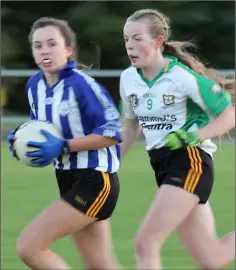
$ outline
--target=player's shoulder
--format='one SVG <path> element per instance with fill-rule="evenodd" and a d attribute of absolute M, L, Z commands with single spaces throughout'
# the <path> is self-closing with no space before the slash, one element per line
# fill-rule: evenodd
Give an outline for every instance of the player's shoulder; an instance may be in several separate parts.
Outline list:
<path fill-rule="evenodd" d="M 26 91 L 27 91 L 31 88 L 35 88 L 34 85 L 35 87 L 42 78 L 42 71 L 40 71 L 34 74 L 27 80 L 26 85 Z"/>
<path fill-rule="evenodd" d="M 108 95 L 108 90 L 94 78 L 89 75 L 83 71 L 76 68 L 77 69 L 73 69 L 74 75 L 74 81 L 76 86 L 75 87 L 75 91 L 80 92 L 80 96 L 82 96 L 92 92 L 97 96 L 106 95 Z"/>
<path fill-rule="evenodd" d="M 73 69 L 73 73 L 72 75 L 73 79 L 76 83 L 78 85 L 81 87 L 82 86 L 91 86 L 96 83 L 96 80 L 85 72 L 86 71 L 81 70 L 77 68 L 75 68 Z"/>
<path fill-rule="evenodd" d="M 130 81 L 132 79 L 136 79 L 134 78 L 138 77 L 138 73 L 136 68 L 132 66 L 129 66 L 129 67 L 125 69 L 121 72 L 120 79 L 123 81 Z"/>
<path fill-rule="evenodd" d="M 213 82 L 212 80 L 196 72 L 187 66 L 181 63 L 176 64 L 171 71 L 170 75 L 174 80 L 178 82 L 178 80 L 181 84 L 185 84 L 185 85 L 190 83 L 190 84 L 194 82 L 196 83 L 203 82 Z"/>
<path fill-rule="evenodd" d="M 169 75 L 178 87 L 178 88 L 182 90 L 186 93 L 190 93 L 190 92 L 194 91 L 195 93 L 201 91 L 205 91 L 205 89 L 211 89 L 216 92 L 220 90 L 221 88 L 215 81 L 193 70 L 185 65 L 181 63 L 174 67 L 172 71 Z"/>
<path fill-rule="evenodd" d="M 184 81 L 186 79 L 191 78 L 195 75 L 193 71 L 188 67 L 185 65 L 181 63 L 178 63 L 171 69 L 170 70 L 167 74 L 168 75 L 175 80 L 180 81 Z"/>

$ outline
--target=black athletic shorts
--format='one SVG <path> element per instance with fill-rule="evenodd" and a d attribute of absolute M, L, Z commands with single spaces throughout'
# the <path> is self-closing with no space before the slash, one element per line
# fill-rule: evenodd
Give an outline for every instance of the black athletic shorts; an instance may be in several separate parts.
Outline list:
<path fill-rule="evenodd" d="M 119 195 L 119 181 L 118 177 L 116 173 L 111 174 L 90 169 L 83 169 L 61 170 L 56 170 L 56 176 L 62 200 L 63 199 L 71 205 L 86 215 L 95 218 L 99 220 L 104 220 L 110 217 L 115 208 Z"/>
<path fill-rule="evenodd" d="M 195 194 L 199 197 L 200 201 L 199 203 L 203 204 L 207 202 L 212 190 L 214 179 L 214 175 L 213 162 L 211 156 L 199 147 L 186 147 L 176 150 L 171 150 L 167 147 L 163 147 L 163 148 L 151 150 L 149 153 L 151 165 L 155 173 L 157 183 L 159 187 L 164 184 L 168 184 L 182 188 L 191 193 Z"/>

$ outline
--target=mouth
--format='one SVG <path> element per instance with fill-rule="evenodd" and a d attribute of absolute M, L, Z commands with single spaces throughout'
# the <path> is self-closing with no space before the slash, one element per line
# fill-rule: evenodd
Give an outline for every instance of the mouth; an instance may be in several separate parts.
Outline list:
<path fill-rule="evenodd" d="M 139 58 L 139 57 L 132 55 L 128 55 L 129 58 L 132 63 L 135 63 Z"/>
<path fill-rule="evenodd" d="M 52 61 L 52 59 L 48 58 L 44 58 L 46 59 L 42 59 L 41 64 L 45 67 L 49 67 L 51 65 Z"/>

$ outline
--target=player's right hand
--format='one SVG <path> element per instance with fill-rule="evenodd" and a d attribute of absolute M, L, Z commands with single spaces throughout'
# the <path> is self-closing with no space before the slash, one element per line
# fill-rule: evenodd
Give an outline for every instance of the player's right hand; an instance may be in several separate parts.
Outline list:
<path fill-rule="evenodd" d="M 200 143 L 200 140 L 198 135 L 195 131 L 189 132 L 186 131 L 182 129 L 179 129 L 168 134 L 165 138 L 166 146 L 170 148 L 172 150 L 176 150 L 182 147 L 183 147 L 190 146 L 188 147 L 194 146 Z"/>
<path fill-rule="evenodd" d="M 9 149 L 13 157 L 17 159 L 18 161 L 19 159 L 16 154 L 16 152 L 14 148 L 15 135 L 16 131 L 20 128 L 19 127 L 18 125 L 17 127 L 13 129 L 10 133 L 7 138 L 8 146 Z"/>

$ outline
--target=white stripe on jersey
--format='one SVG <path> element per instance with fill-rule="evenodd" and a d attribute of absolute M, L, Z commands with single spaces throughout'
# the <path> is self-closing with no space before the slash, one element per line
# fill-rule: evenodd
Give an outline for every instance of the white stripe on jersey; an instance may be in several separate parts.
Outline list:
<path fill-rule="evenodd" d="M 104 149 L 99 149 L 98 152 L 98 157 L 99 163 L 97 168 L 95 169 L 104 168 L 102 169 L 106 170 L 108 166 L 107 161 L 108 160 L 107 155 L 107 151 L 104 147 Z"/>
<path fill-rule="evenodd" d="M 38 82 L 37 89 L 38 105 L 38 119 L 43 120 L 47 120 L 45 106 L 46 106 L 45 102 L 46 98 L 46 86 L 43 80 L 42 79 Z"/>
<path fill-rule="evenodd" d="M 28 98 L 31 109 L 34 115 L 35 115 L 35 105 L 32 104 L 34 104 L 33 99 L 31 88 L 31 86 L 28 91 Z"/>
<path fill-rule="evenodd" d="M 111 157 L 112 159 L 112 171 L 119 167 L 120 166 L 120 162 L 117 158 L 117 154 L 113 155 L 115 154 L 112 154 L 117 152 L 116 147 L 115 145 L 111 146 L 109 148 L 112 155 Z"/>
<path fill-rule="evenodd" d="M 60 120 L 60 116 L 58 112 L 58 108 L 60 107 L 62 97 L 64 88 L 64 80 L 59 84 L 58 84 L 54 90 L 54 94 L 52 106 L 52 120 L 55 126 L 58 127 L 59 130 L 62 130 L 62 128 Z M 45 111 L 45 108 L 44 109 Z"/>
<path fill-rule="evenodd" d="M 79 111 L 78 103 L 75 96 L 74 91 L 72 87 L 69 87 L 69 101 L 72 108 L 72 113 L 68 115 L 69 126 L 70 126 L 72 134 L 74 138 L 83 137 L 85 136 L 81 120 L 80 109 Z M 77 153 L 77 167 L 80 168 L 86 168 L 88 164 L 88 152 L 86 151 L 82 151 Z"/>

